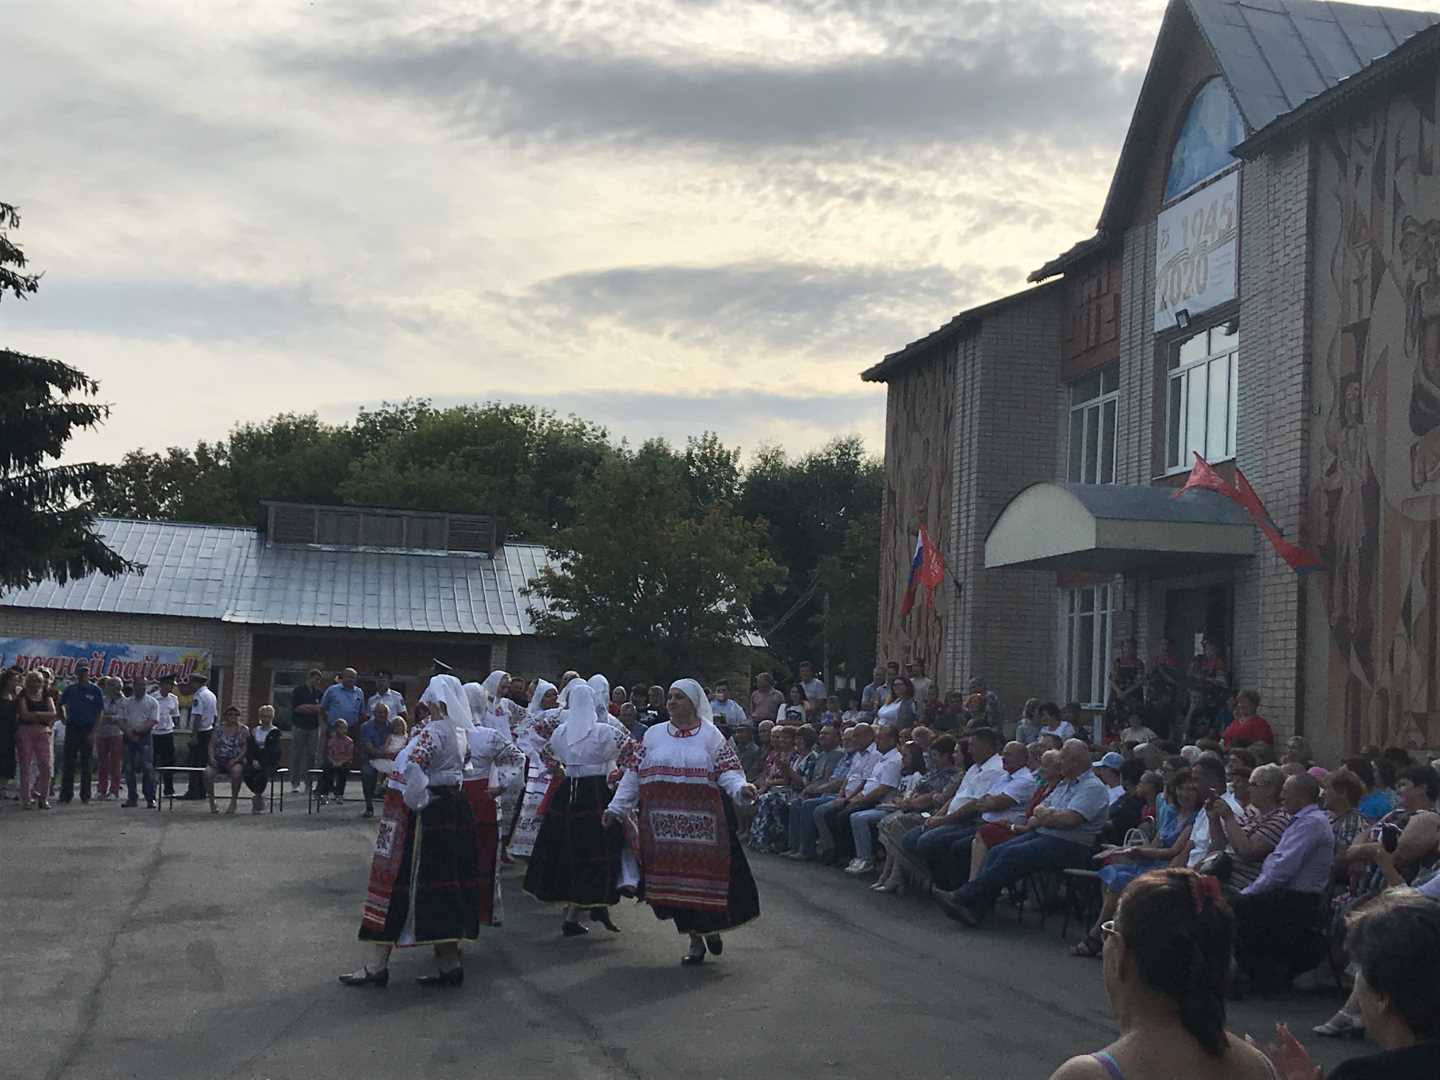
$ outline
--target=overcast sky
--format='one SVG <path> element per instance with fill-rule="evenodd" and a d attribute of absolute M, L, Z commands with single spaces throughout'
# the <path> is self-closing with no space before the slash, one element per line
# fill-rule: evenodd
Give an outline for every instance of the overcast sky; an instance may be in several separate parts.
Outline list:
<path fill-rule="evenodd" d="M 242 2 L 44 2 L 7 5 L 0 198 L 22 206 L 21 242 L 45 281 L 30 302 L 0 304 L 0 345 L 70 361 L 99 379 L 116 413 L 101 433 L 77 440 L 76 453 L 102 458 L 222 436 L 236 423 L 295 409 L 344 420 L 359 406 L 409 396 L 532 402 L 583 415 L 633 439 L 711 430 L 749 449 L 766 440 L 800 452 L 849 431 L 882 449 L 884 393 L 858 382 L 858 371 L 966 307 L 1022 287 L 1027 272 L 1092 231 L 1164 5 L 1160 0 L 545 0 Z"/>

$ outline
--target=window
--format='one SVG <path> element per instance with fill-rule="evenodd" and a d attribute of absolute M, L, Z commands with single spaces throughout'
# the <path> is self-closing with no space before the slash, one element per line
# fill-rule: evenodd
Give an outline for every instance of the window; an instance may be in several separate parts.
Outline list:
<path fill-rule="evenodd" d="M 1066 590 L 1064 594 L 1066 663 L 1065 691 L 1067 701 L 1077 701 L 1088 706 L 1103 707 L 1111 660 L 1111 614 L 1117 586 L 1106 584 Z"/>
<path fill-rule="evenodd" d="M 1116 481 L 1116 461 L 1119 366 L 1112 364 L 1072 384 L 1070 390 L 1071 397 L 1067 479 L 1072 482 L 1090 484 L 1110 484 Z"/>
<path fill-rule="evenodd" d="M 1211 462 L 1233 458 L 1236 451 L 1237 386 L 1239 351 L 1238 322 L 1232 321 L 1196 334 L 1181 343 L 1170 356 L 1167 386 L 1167 426 L 1166 471 L 1187 470 L 1193 462 L 1193 453 L 1197 452 Z"/>
<path fill-rule="evenodd" d="M 1218 76 L 1207 82 L 1195 95 L 1173 149 L 1164 198 L 1169 203 L 1237 162 L 1231 151 L 1245 138 L 1244 124 L 1224 81 Z"/>

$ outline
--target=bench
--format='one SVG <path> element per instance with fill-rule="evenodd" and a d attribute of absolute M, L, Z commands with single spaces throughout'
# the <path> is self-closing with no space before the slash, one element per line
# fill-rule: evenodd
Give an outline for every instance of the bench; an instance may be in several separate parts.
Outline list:
<path fill-rule="evenodd" d="M 157 793 L 155 810 L 159 811 L 162 798 L 168 800 L 168 809 L 173 810 L 174 794 L 173 789 L 167 793 L 163 792 L 163 778 L 168 775 L 173 778 L 185 777 L 203 780 L 206 769 L 202 767 L 190 766 L 162 766 L 155 769 L 156 775 Z M 267 784 L 269 813 L 274 814 L 277 789 L 279 788 L 280 812 L 284 812 L 284 798 L 283 781 L 288 775 L 288 768 L 281 767 L 273 771 Z"/>
<path fill-rule="evenodd" d="M 306 774 L 307 815 L 313 813 L 319 813 L 322 797 L 319 792 L 318 782 L 325 772 L 321 769 L 309 769 Z M 347 773 L 347 787 L 351 780 L 359 778 L 363 784 L 363 774 L 358 770 L 350 769 Z"/>

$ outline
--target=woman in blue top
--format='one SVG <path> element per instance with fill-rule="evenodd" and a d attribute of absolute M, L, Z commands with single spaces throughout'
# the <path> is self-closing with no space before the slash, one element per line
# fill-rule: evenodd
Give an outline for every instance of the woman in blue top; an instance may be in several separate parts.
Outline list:
<path fill-rule="evenodd" d="M 1114 917 L 1120 896 L 1131 882 L 1142 873 L 1170 865 L 1185 866 L 1189 853 L 1192 827 L 1199 811 L 1199 786 L 1189 769 L 1180 769 L 1173 774 L 1165 795 L 1175 809 L 1166 819 L 1153 845 L 1102 848 L 1095 858 L 1109 860 L 1099 871 L 1103 889 L 1103 905 L 1095 924 L 1085 938 L 1072 949 L 1072 955 L 1082 957 L 1099 957 L 1103 946 L 1101 926 Z"/>

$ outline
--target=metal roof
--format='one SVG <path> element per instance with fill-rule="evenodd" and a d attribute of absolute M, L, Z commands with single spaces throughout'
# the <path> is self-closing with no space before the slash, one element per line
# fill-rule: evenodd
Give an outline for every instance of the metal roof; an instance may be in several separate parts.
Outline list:
<path fill-rule="evenodd" d="M 259 530 L 253 528 L 100 518 L 96 528 L 109 546 L 126 559 L 145 565 L 144 571 L 108 578 L 97 574 L 60 585 L 52 581 L 0 595 L 0 606 L 216 619 L 236 624 L 511 637 L 537 634 L 529 609 L 545 606 L 521 593 L 550 562 L 543 544 L 507 543 L 491 556 L 306 545 L 268 544 Z M 765 638 L 748 631 L 740 639 L 745 646 L 765 648 Z"/>
<path fill-rule="evenodd" d="M 94 575 L 60 585 L 51 581 L 0 596 L 0 606 L 208 618 L 243 624 L 522 637 L 536 633 L 529 611 L 532 602 L 520 592 L 548 561 L 543 545 L 507 543 L 495 556 L 412 553 L 298 545 L 267 545 L 257 529 L 101 518 L 96 525 L 105 542 L 124 557 L 145 565 L 145 571 L 112 578 Z"/>

